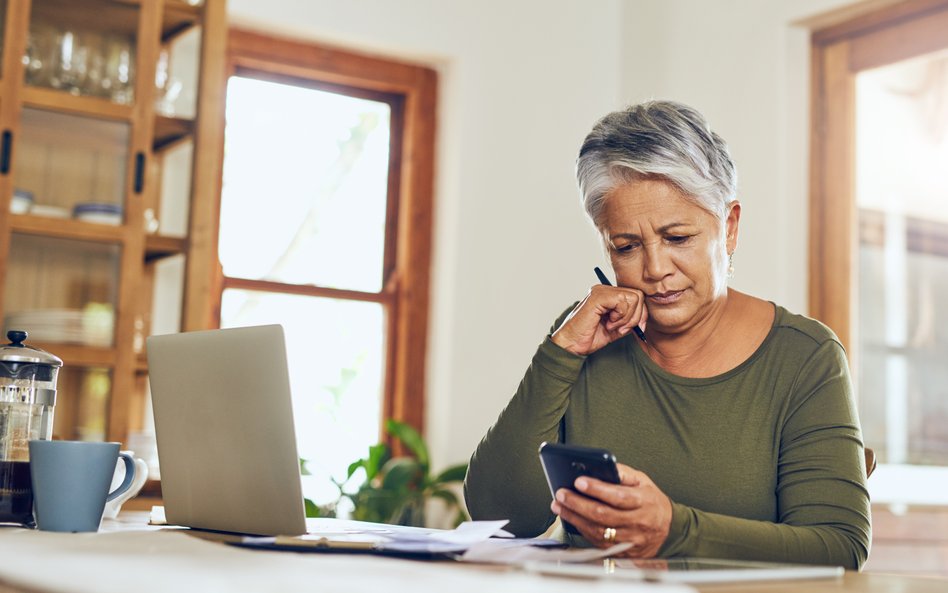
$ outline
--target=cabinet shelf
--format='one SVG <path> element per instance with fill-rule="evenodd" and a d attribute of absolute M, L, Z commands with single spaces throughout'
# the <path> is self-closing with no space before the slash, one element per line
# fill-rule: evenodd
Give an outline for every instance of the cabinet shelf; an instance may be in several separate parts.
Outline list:
<path fill-rule="evenodd" d="M 134 0 L 112 0 L 107 2 L 99 1 L 97 6 L 90 8 L 87 3 L 73 0 L 44 0 L 40 2 L 33 2 L 31 8 L 31 19 L 35 21 L 66 26 L 79 30 L 106 31 L 116 34 L 134 37 L 138 31 L 138 12 L 142 2 Z M 108 10 L 99 9 L 110 4 L 116 8 Z"/>
<path fill-rule="evenodd" d="M 106 31 L 117 34 L 133 37 L 138 34 L 138 10 L 142 3 L 141 0 L 112 0 L 107 3 L 126 8 L 117 10 L 91 10 L 81 2 L 73 0 L 46 0 L 42 2 L 34 2 L 32 11 L 34 20 L 53 23 L 66 23 L 79 29 Z M 201 7 L 192 5 L 180 0 L 167 0 L 162 17 L 161 40 L 166 42 L 200 22 L 201 17 Z"/>
<path fill-rule="evenodd" d="M 201 7 L 188 4 L 179 0 L 166 0 L 162 23 L 162 32 L 161 37 L 162 43 L 167 43 L 172 39 L 199 23 L 201 16 Z"/>
<path fill-rule="evenodd" d="M 185 238 L 170 237 L 158 235 L 148 235 L 145 240 L 145 261 L 148 262 L 158 259 L 186 252 L 188 243 Z"/>
<path fill-rule="evenodd" d="M 153 146 L 154 152 L 159 152 L 174 145 L 181 140 L 191 136 L 194 128 L 194 123 L 191 119 L 158 115 L 155 118 L 155 128 Z"/>
<path fill-rule="evenodd" d="M 37 342 L 29 339 L 29 344 L 40 348 L 57 356 L 62 359 L 65 366 L 74 367 L 105 367 L 110 368 L 115 365 L 116 353 L 113 348 L 107 348 L 73 344 L 46 342 Z"/>
<path fill-rule="evenodd" d="M 56 238 L 84 240 L 111 243 L 123 243 L 125 232 L 123 227 L 92 223 L 77 220 L 46 217 L 24 214 L 22 215 L 11 215 L 11 228 L 14 233 L 21 233 L 47 236 Z"/>
<path fill-rule="evenodd" d="M 133 110 L 132 106 L 115 103 L 105 98 L 85 96 L 75 96 L 59 90 L 36 87 L 25 86 L 22 91 L 23 101 L 24 106 L 60 112 L 66 112 L 81 115 L 104 118 L 126 122 L 131 121 L 133 116 Z"/>
<path fill-rule="evenodd" d="M 85 222 L 71 219 L 63 219 L 23 214 L 10 215 L 12 232 L 66 239 L 73 239 L 112 243 L 121 243 L 124 239 L 124 231 L 122 227 Z M 148 235 L 145 239 L 145 262 L 182 253 L 187 249 L 188 241 L 184 238 L 155 235 Z"/>

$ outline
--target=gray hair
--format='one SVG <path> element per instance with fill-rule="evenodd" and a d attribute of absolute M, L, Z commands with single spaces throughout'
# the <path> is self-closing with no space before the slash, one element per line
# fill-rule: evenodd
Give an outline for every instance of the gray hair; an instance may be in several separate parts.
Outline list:
<path fill-rule="evenodd" d="M 711 130 L 705 119 L 698 111 L 684 104 L 668 101 L 648 101 L 607 115 L 598 121 L 583 142 L 577 161 L 577 178 L 585 210 L 594 224 L 599 228 L 605 196 L 618 186 L 642 179 L 660 177 L 674 184 L 693 202 L 722 220 L 726 217 L 728 205 L 736 199 L 737 175 L 726 144 L 720 136 Z"/>

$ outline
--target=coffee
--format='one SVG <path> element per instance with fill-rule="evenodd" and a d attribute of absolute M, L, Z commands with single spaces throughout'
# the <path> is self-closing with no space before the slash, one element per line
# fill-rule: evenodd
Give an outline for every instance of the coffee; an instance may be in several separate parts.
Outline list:
<path fill-rule="evenodd" d="M 29 462 L 19 461 L 0 461 L 0 523 L 14 523 L 26 525 L 33 525 L 33 497 L 30 468 Z"/>

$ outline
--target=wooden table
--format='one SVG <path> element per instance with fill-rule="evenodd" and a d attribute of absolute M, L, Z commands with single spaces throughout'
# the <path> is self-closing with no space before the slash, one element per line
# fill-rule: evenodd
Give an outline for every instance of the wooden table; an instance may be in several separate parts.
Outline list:
<path fill-rule="evenodd" d="M 608 582 L 531 575 L 513 567 L 469 564 L 449 561 L 429 562 L 344 554 L 301 554 L 245 550 L 197 538 L 184 535 L 178 530 L 155 530 L 145 533 L 145 513 L 123 513 L 117 521 L 104 521 L 99 534 L 52 534 L 0 528 L 0 593 L 36 593 L 40 591 L 87 592 L 213 591 L 327 591 L 404 593 L 442 589 L 447 593 L 482 593 L 511 590 L 520 593 L 578 593 L 592 590 L 625 592 L 649 590 L 662 591 L 661 587 L 627 581 Z M 942 579 L 848 572 L 839 580 L 760 582 L 696 587 L 702 593 L 821 593 L 854 592 L 877 593 L 948 593 L 948 580 Z M 125 586 L 114 570 L 124 567 L 132 574 L 151 573 Z"/>

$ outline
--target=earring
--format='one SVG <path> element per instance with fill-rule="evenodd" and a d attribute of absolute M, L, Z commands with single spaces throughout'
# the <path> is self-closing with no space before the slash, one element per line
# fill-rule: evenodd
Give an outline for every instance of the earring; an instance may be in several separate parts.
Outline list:
<path fill-rule="evenodd" d="M 729 257 L 728 262 L 727 277 L 731 279 L 734 275 L 733 254 L 733 253 L 734 252 L 728 253 Z"/>

